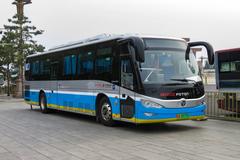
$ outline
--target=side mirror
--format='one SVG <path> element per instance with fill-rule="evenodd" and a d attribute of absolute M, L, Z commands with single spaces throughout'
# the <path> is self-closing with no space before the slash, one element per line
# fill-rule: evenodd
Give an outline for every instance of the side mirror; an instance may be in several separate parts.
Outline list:
<path fill-rule="evenodd" d="M 136 60 L 140 62 L 144 62 L 145 61 L 144 50 L 145 49 L 143 40 L 141 38 L 137 37 L 128 37 L 130 38 L 123 39 L 118 41 L 120 44 L 129 42 L 133 47 L 135 50 L 135 52 Z"/>
<path fill-rule="evenodd" d="M 186 57 L 184 58 L 189 59 L 189 55 L 190 53 L 191 47 L 202 46 L 204 46 L 206 48 L 208 56 L 208 61 L 210 65 L 213 65 L 214 63 L 214 52 L 213 48 L 209 43 L 205 42 L 189 42 L 188 45 L 186 52 Z"/>

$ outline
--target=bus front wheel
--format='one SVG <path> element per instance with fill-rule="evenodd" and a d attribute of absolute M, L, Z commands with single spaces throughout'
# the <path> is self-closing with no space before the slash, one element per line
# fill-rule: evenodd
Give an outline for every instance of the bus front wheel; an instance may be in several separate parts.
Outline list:
<path fill-rule="evenodd" d="M 113 126 L 114 124 L 114 122 L 112 118 L 112 108 L 110 103 L 107 97 L 103 97 L 100 101 L 99 104 L 99 108 L 98 106 L 99 111 L 98 114 L 99 112 L 99 117 L 102 124 L 106 126 Z"/>
<path fill-rule="evenodd" d="M 44 93 L 41 93 L 40 96 L 40 108 L 43 114 L 44 113 L 48 113 L 49 111 L 47 107 L 47 102 L 46 97 Z"/>

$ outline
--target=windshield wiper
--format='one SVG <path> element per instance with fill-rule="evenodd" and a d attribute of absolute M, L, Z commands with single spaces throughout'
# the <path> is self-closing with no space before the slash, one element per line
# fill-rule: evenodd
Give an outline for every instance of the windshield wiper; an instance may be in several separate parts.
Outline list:
<path fill-rule="evenodd" d="M 189 81 L 196 83 L 196 81 L 189 79 L 184 78 L 180 79 L 175 78 L 177 79 L 172 78 L 174 79 L 169 79 L 171 80 L 185 82 L 191 82 Z"/>

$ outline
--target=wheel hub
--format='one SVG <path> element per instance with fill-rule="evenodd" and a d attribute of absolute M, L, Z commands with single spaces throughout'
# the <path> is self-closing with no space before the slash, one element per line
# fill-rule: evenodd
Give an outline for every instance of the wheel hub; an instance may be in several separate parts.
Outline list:
<path fill-rule="evenodd" d="M 111 118 L 111 116 L 112 114 L 110 105 L 108 103 L 104 103 L 102 106 L 101 113 L 102 117 L 105 121 L 109 121 Z"/>

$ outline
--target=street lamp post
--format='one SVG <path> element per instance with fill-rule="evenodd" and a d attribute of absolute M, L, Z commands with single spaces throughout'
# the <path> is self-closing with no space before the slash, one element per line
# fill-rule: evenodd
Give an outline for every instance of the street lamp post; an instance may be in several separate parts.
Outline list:
<path fill-rule="evenodd" d="M 24 14 L 24 5 L 31 4 L 32 3 L 31 0 L 15 0 L 12 4 L 16 5 L 17 7 L 17 12 L 18 16 L 23 16 Z"/>
<path fill-rule="evenodd" d="M 20 30 L 19 31 L 20 37 L 20 41 L 18 47 L 18 51 L 20 54 L 22 58 L 20 58 L 19 63 L 20 61 L 19 70 L 19 76 L 20 76 L 18 81 L 16 82 L 17 86 L 16 96 L 18 97 L 22 97 L 24 92 L 23 85 L 23 68 L 22 64 L 24 60 L 23 57 L 23 42 L 24 44 L 23 37 L 23 27 L 24 11 L 24 5 L 30 4 L 32 3 L 31 0 L 14 0 L 14 2 L 12 4 L 16 5 L 17 9 L 17 15 L 19 23 Z"/>

